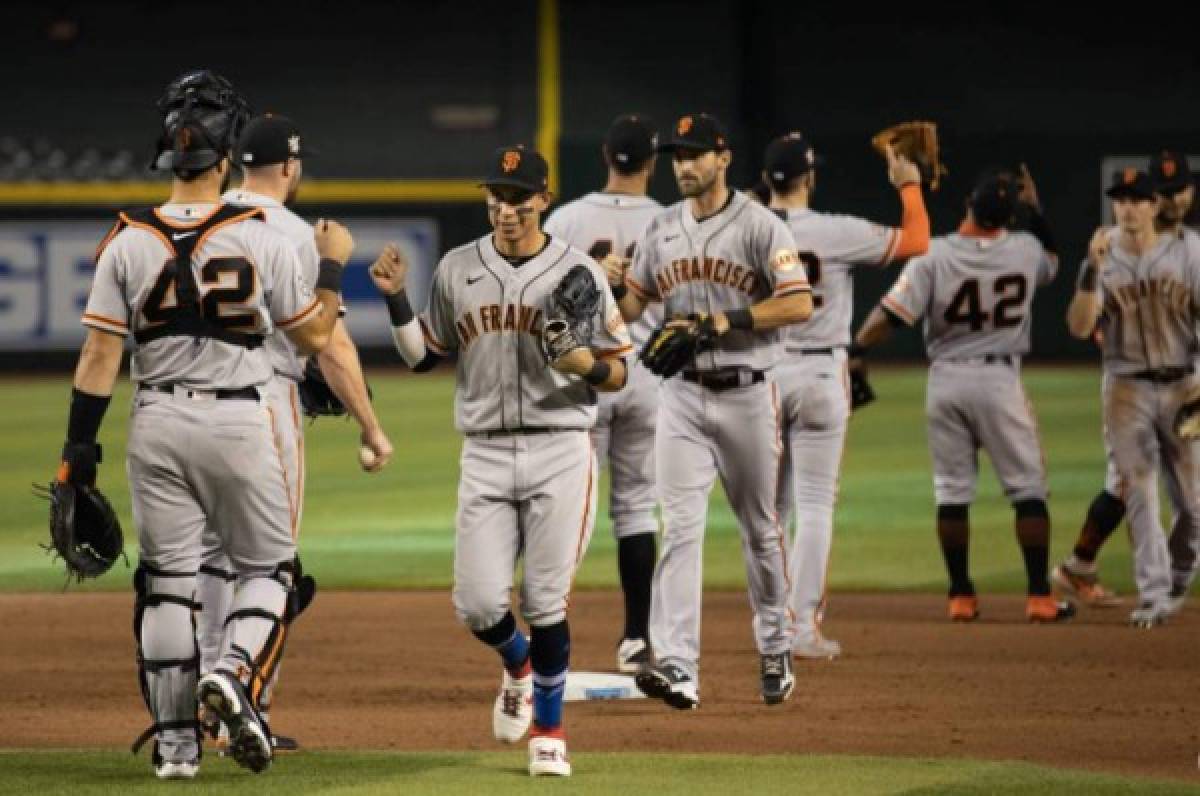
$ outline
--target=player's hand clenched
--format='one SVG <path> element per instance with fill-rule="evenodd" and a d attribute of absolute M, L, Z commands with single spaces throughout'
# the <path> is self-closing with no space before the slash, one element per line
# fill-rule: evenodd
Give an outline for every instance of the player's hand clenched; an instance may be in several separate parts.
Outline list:
<path fill-rule="evenodd" d="M 625 283 L 626 273 L 631 264 L 630 260 L 621 257 L 611 252 L 603 258 L 600 263 L 606 274 L 609 285 L 613 288 L 619 287 Z"/>
<path fill-rule="evenodd" d="M 362 449 L 360 453 L 360 464 L 366 472 L 375 473 L 383 469 L 389 462 L 394 452 L 392 444 L 381 428 L 374 428 L 361 434 L 360 438 Z M 372 456 L 367 456 L 368 451 Z"/>
<path fill-rule="evenodd" d="M 380 292 L 385 295 L 393 295 L 405 289 L 406 280 L 409 264 L 399 247 L 389 242 L 369 269 L 372 280 Z"/>
<path fill-rule="evenodd" d="M 1102 227 L 1096 230 L 1092 237 L 1088 247 L 1088 262 L 1094 267 L 1099 267 L 1104 261 L 1110 248 L 1109 229 Z"/>
<path fill-rule="evenodd" d="M 1019 187 L 1018 200 L 1033 207 L 1040 212 L 1041 209 L 1040 200 L 1034 180 L 1026 164 L 1022 162 L 1019 167 L 1018 183 Z"/>
<path fill-rule="evenodd" d="M 319 218 L 315 225 L 315 242 L 320 258 L 333 260 L 340 263 L 345 264 L 349 259 L 354 247 L 353 238 L 347 228 L 337 222 Z"/>

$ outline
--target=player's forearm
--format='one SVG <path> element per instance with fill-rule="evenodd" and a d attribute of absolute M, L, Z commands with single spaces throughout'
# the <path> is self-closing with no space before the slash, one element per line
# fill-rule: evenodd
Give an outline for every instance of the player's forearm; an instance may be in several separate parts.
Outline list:
<path fill-rule="evenodd" d="M 111 396 L 120 367 L 123 354 L 123 337 L 96 330 L 90 329 L 81 350 L 74 377 L 74 387 L 81 392 L 97 396 Z"/>
<path fill-rule="evenodd" d="M 627 322 L 632 322 L 641 317 L 648 303 L 637 295 L 631 290 L 629 290 L 616 301 L 623 318 Z"/>
<path fill-rule="evenodd" d="M 751 329 L 761 331 L 770 330 L 805 321 L 812 315 L 812 296 L 810 290 L 801 290 L 790 294 L 769 298 L 750 307 L 748 311 L 752 319 Z M 731 318 L 729 313 L 725 313 L 726 318 L 730 320 L 730 327 L 740 328 L 735 315 Z"/>
<path fill-rule="evenodd" d="M 1076 291 L 1068 308 L 1067 317 L 1068 329 L 1073 336 L 1080 339 L 1088 339 L 1094 331 L 1102 310 L 1102 304 L 1099 292 L 1095 290 L 1085 290 L 1081 288 Z"/>
<path fill-rule="evenodd" d="M 887 313 L 879 306 L 875 306 L 856 334 L 854 344 L 859 350 L 865 350 L 886 342 L 891 337 L 893 324 Z"/>
<path fill-rule="evenodd" d="M 930 221 L 924 202 L 920 184 L 908 183 L 899 189 L 902 206 L 902 215 L 901 226 L 897 232 L 898 238 L 894 249 L 887 261 L 905 259 L 923 254 L 929 249 L 931 232 Z"/>
<path fill-rule="evenodd" d="M 330 388 L 364 432 L 376 430 L 380 427 L 370 399 L 356 347 L 343 322 L 340 318 L 334 327 L 329 345 L 317 356 L 321 370 Z"/>
<path fill-rule="evenodd" d="M 625 386 L 627 379 L 627 368 L 622 358 L 613 357 L 601 359 L 597 361 L 607 364 L 610 370 L 604 381 L 593 385 L 598 392 L 615 392 L 620 390 Z"/>

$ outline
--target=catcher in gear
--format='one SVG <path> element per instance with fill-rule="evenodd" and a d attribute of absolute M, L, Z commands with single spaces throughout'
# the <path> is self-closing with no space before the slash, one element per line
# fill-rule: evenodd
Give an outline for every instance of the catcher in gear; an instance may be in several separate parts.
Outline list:
<path fill-rule="evenodd" d="M 126 336 L 135 340 L 129 373 L 136 386 L 129 426 L 127 458 L 133 517 L 139 542 L 134 625 L 141 691 L 153 725 L 142 737 L 154 739 L 152 762 L 158 778 L 189 779 L 196 775 L 200 756 L 198 701 L 230 728 L 230 750 L 236 763 L 262 772 L 273 759 L 268 730 L 246 692 L 251 677 L 268 677 L 280 658 L 276 638 L 293 591 L 295 551 L 288 499 L 272 436 L 271 417 L 261 398 L 273 372 L 262 338 L 279 327 L 306 353 L 323 349 L 338 315 L 341 271 L 352 250 L 352 239 L 340 225 L 328 225 L 315 241 L 323 259 L 315 291 L 303 281 L 294 247 L 260 220 L 262 210 L 221 204 L 220 191 L 230 172 L 230 155 L 245 115 L 245 104 L 221 77 L 204 71 L 188 73 L 171 84 L 159 105 L 165 117 L 155 166 L 173 173 L 169 201 L 158 207 L 124 212 L 97 252 L 95 272 L 82 322 L 89 329 L 75 373 L 60 482 L 93 484 L 98 456 L 97 437 L 119 371 Z M 222 654 L 214 672 L 201 676 L 194 622 L 196 583 L 205 528 L 216 527 L 238 583 L 223 631 Z M 205 300 L 219 290 L 220 301 Z"/>
<path fill-rule="evenodd" d="M 937 125 L 930 121 L 910 121 L 897 124 L 877 133 L 871 140 L 872 145 L 881 156 L 890 159 L 893 155 L 902 157 L 917 165 L 921 175 L 922 182 L 932 191 L 938 191 L 941 178 L 947 174 L 948 170 L 941 161 Z"/>

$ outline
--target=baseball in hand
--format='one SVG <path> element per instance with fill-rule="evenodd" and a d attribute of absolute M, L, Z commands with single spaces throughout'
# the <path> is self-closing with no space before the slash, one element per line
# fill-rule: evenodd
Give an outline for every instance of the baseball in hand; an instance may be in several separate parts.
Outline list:
<path fill-rule="evenodd" d="M 359 452 L 359 459 L 361 467 L 365 470 L 369 470 L 375 466 L 377 457 L 374 451 L 369 447 L 361 444 Z"/>

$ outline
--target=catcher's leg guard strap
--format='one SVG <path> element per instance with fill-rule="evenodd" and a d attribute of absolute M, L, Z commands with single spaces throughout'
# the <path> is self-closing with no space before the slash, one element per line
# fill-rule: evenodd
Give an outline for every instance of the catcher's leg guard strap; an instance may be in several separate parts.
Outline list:
<path fill-rule="evenodd" d="M 199 730 L 196 714 L 195 689 L 198 678 L 199 654 L 196 642 L 193 612 L 199 607 L 194 600 L 196 572 L 167 572 L 143 563 L 134 574 L 136 595 L 134 625 L 140 683 L 144 700 L 154 723 L 133 745 L 134 754 L 152 735 L 157 737 L 156 753 L 173 761 L 199 757 Z"/>
<path fill-rule="evenodd" d="M 250 697 L 257 705 L 283 653 L 287 630 L 284 616 L 291 589 L 293 568 L 292 562 L 287 562 L 270 575 L 242 579 L 234 598 L 233 607 L 226 622 L 224 652 L 217 668 L 234 673 L 246 684 Z"/>

